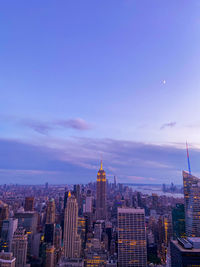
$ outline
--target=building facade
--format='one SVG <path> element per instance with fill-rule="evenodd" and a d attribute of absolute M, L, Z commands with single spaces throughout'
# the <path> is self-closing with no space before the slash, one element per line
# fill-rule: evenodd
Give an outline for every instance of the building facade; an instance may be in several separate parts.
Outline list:
<path fill-rule="evenodd" d="M 16 267 L 23 267 L 26 265 L 27 249 L 28 242 L 27 239 L 27 235 L 24 229 L 20 227 L 15 231 L 12 242 L 11 250 L 13 253 L 13 255 L 16 259 Z"/>
<path fill-rule="evenodd" d="M 124 208 L 118 208 L 118 267 L 147 267 L 147 250 L 146 243 L 145 222 L 145 218 L 144 209 Z"/>
<path fill-rule="evenodd" d="M 55 222 L 55 203 L 54 199 L 50 199 L 47 204 L 46 220 L 46 224 L 54 224 Z"/>

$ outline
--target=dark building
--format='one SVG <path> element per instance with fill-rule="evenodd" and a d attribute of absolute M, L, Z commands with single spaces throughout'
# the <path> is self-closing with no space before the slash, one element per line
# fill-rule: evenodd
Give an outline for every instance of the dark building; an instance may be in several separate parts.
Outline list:
<path fill-rule="evenodd" d="M 25 200 L 24 210 L 27 211 L 34 211 L 34 197 L 26 197 Z"/>
<path fill-rule="evenodd" d="M 104 169 L 103 171 L 102 162 L 101 160 L 101 165 L 99 170 L 97 174 L 97 186 L 96 209 L 96 219 L 101 220 L 105 220 L 106 218 L 106 175 Z"/>
<path fill-rule="evenodd" d="M 45 230 L 44 241 L 49 244 L 53 245 L 54 238 L 55 224 L 51 223 L 53 224 L 45 224 Z"/>
<path fill-rule="evenodd" d="M 200 266 L 200 238 L 196 238 L 198 237 L 194 238 L 189 238 L 185 239 L 183 238 L 179 238 L 176 240 L 172 240 L 170 245 L 171 259 L 171 267 L 185 267 L 196 266 Z"/>
<path fill-rule="evenodd" d="M 174 238 L 180 237 L 184 237 L 185 235 L 185 216 L 184 205 L 182 204 L 176 204 L 176 206 L 172 211 L 172 220 L 173 234 Z"/>
<path fill-rule="evenodd" d="M 8 219 L 9 210 L 8 209 L 8 205 L 2 202 L 0 204 L 0 235 L 2 230 L 3 221 Z"/>
<path fill-rule="evenodd" d="M 64 210 L 66 208 L 68 196 L 69 191 L 66 191 L 64 197 Z"/>

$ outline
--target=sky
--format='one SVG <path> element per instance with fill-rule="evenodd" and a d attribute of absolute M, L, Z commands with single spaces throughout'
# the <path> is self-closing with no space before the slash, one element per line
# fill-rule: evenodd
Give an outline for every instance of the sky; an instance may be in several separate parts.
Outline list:
<path fill-rule="evenodd" d="M 182 170 L 187 168 L 185 142 L 188 140 L 192 173 L 200 176 L 200 107 L 199 103 L 200 97 L 200 0 L 83 0 L 30 0 L 0 1 L 0 184 L 8 183 L 35 184 L 48 182 L 54 184 L 85 183 L 96 180 L 96 175 L 99 168 L 101 158 L 109 181 L 116 175 L 118 181 L 126 183 L 171 183 L 182 184 Z"/>

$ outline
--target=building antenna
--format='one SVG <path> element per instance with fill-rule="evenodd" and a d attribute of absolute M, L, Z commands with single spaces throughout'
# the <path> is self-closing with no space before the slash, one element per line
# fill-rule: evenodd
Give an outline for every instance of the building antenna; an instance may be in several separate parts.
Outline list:
<path fill-rule="evenodd" d="M 187 154 L 188 168 L 189 173 L 191 176 L 191 169 L 190 164 L 189 153 L 187 141 L 186 142 L 186 146 Z"/>

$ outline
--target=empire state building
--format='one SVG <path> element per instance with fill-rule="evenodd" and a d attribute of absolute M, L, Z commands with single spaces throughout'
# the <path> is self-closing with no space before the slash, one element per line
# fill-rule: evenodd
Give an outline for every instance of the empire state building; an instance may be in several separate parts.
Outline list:
<path fill-rule="evenodd" d="M 96 209 L 96 219 L 99 220 L 105 220 L 106 218 L 106 175 L 104 169 L 103 171 L 102 162 L 101 160 L 101 165 L 99 170 L 97 174 L 97 190 Z"/>

